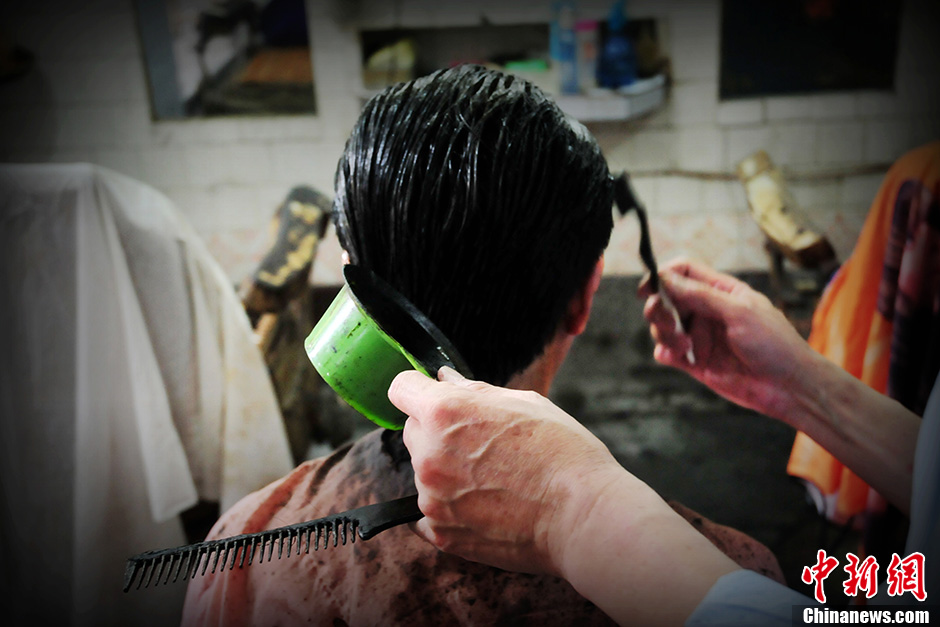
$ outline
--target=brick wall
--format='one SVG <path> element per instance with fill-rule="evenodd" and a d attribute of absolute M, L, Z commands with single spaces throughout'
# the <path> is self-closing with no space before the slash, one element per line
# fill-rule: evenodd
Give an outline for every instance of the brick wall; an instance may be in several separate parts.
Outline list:
<path fill-rule="evenodd" d="M 308 0 L 318 111 L 318 116 L 166 121 L 151 121 L 144 67 L 131 0 L 94 0 L 74 4 L 59 0 L 33 0 L 0 4 L 1 30 L 37 54 L 37 68 L 22 80 L 0 86 L 0 160 L 20 162 L 93 161 L 147 182 L 169 195 L 199 231 L 234 281 L 244 277 L 265 249 L 267 219 L 291 186 L 304 183 L 330 191 L 336 161 L 359 108 L 358 42 L 354 26 L 344 20 L 357 5 L 356 26 L 477 24 L 481 10 L 495 22 L 548 20 L 550 2 L 530 0 L 508 2 L 482 1 L 476 11 L 455 0 L 360 0 L 357 4 Z M 940 56 L 935 36 L 936 10 L 931 0 L 905 2 L 895 94 L 867 92 L 718 102 L 719 0 L 639 0 L 627 3 L 631 16 L 656 18 L 665 53 L 671 58 L 675 82 L 667 105 L 642 121 L 591 125 L 613 168 L 633 171 L 639 195 L 650 210 L 654 241 L 661 258 L 683 253 L 699 257 L 727 270 L 765 267 L 761 236 L 749 216 L 740 184 L 723 179 L 741 158 L 761 147 L 790 173 L 849 172 L 861 166 L 891 162 L 906 150 L 940 136 Z M 791 184 L 796 198 L 844 256 L 851 249 L 881 175 L 862 174 Z M 618 223 L 608 255 L 607 273 L 639 273 L 636 224 L 631 220 Z M 332 236 L 321 247 L 314 278 L 323 284 L 339 281 L 338 246 Z M 607 1 L 581 0 L 582 14 L 603 18 Z M 718 174 L 707 179 L 661 173 L 668 169 Z"/>

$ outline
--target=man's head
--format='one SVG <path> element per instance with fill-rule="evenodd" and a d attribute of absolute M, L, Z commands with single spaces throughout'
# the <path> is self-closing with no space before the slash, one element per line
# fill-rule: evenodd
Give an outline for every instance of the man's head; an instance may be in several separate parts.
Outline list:
<path fill-rule="evenodd" d="M 478 379 L 502 385 L 538 357 L 559 329 L 571 302 L 590 279 L 612 230 L 612 181 L 599 147 L 583 126 L 568 119 L 548 97 L 527 81 L 481 67 L 462 66 L 388 88 L 366 105 L 348 141 L 336 174 L 334 209 L 339 240 L 352 262 L 373 270 L 423 311 L 457 347 Z"/>

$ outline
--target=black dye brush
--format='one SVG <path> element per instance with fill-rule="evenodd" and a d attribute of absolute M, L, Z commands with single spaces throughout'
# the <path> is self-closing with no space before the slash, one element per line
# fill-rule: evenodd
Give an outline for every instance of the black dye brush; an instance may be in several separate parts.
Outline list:
<path fill-rule="evenodd" d="M 674 320 L 676 332 L 686 335 L 684 327 L 677 309 L 665 291 L 660 289 L 660 283 L 658 275 L 658 266 L 652 248 L 647 213 L 635 194 L 626 172 L 622 172 L 619 176 L 614 179 L 614 198 L 620 215 L 624 216 L 632 210 L 636 212 L 640 226 L 640 240 L 639 249 L 640 257 L 650 273 L 649 281 L 651 292 L 659 295 L 664 306 L 671 314 Z M 686 353 L 686 357 L 690 364 L 695 364 L 695 357 L 691 345 Z"/>

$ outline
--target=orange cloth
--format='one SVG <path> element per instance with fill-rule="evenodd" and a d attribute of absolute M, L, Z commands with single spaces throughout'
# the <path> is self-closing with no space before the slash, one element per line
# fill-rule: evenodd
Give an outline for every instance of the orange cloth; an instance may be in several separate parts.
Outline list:
<path fill-rule="evenodd" d="M 936 347 L 940 251 L 936 248 L 940 239 L 940 142 L 934 142 L 903 155 L 889 170 L 874 200 L 853 253 L 828 286 L 814 314 L 809 344 L 816 350 L 876 390 L 894 397 L 914 412 L 922 413 L 925 400 L 923 379 L 933 381 L 937 373 L 937 358 L 929 353 Z M 801 478 L 821 491 L 823 512 L 831 520 L 843 524 L 857 514 L 884 507 L 879 495 L 803 432 L 797 434 L 787 469 L 788 474 Z"/>

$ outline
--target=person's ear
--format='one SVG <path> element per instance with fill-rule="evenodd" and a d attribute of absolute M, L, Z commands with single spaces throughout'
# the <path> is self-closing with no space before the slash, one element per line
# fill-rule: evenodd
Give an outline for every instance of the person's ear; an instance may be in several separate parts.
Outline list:
<path fill-rule="evenodd" d="M 575 295 L 569 304 L 567 313 L 564 322 L 564 330 L 571 335 L 580 335 L 585 330 L 590 314 L 594 296 L 599 286 L 603 274 L 604 260 L 603 254 L 595 265 L 592 273 L 580 290 Z"/>
<path fill-rule="evenodd" d="M 348 252 L 345 248 L 344 250 L 343 248 L 341 256 L 342 264 L 346 265 L 350 264 L 350 257 Z"/>

